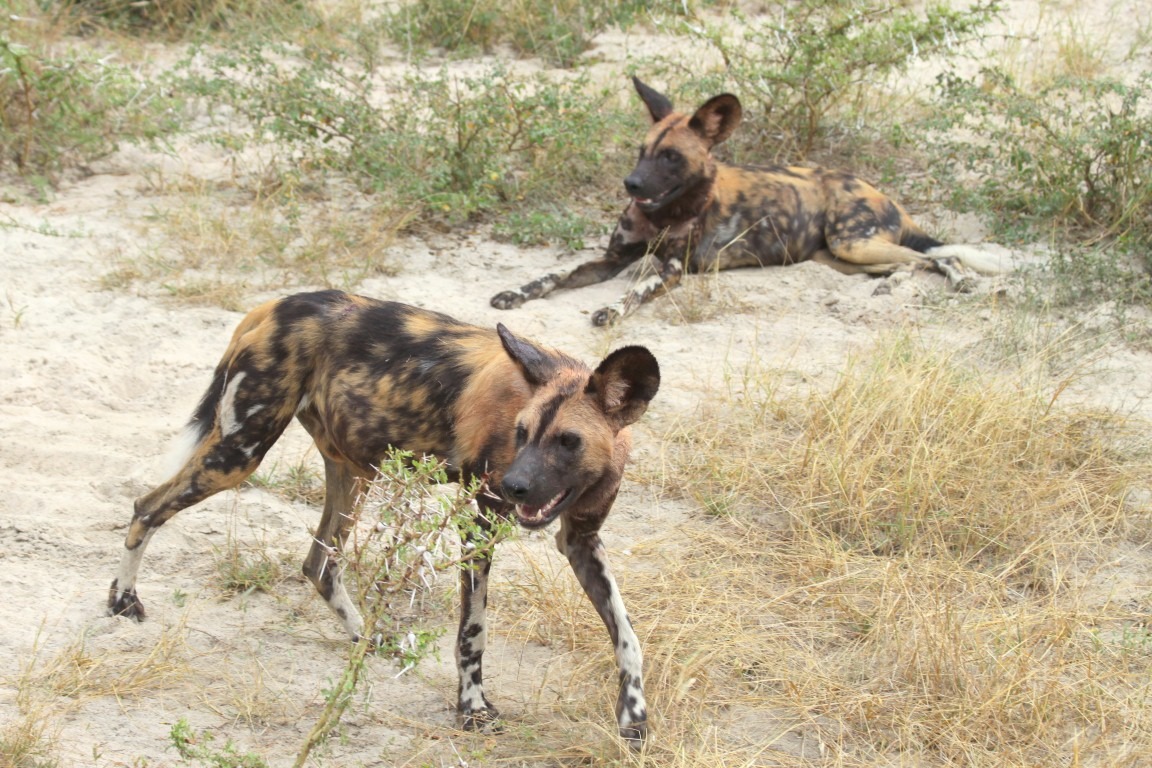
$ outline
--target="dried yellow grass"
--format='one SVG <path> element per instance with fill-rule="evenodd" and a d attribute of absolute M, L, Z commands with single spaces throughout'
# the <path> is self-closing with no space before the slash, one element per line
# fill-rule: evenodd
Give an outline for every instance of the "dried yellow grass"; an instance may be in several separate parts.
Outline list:
<path fill-rule="evenodd" d="M 1140 549 L 1148 540 L 1148 511 L 1125 501 L 1127 491 L 1152 476 L 1139 425 L 1088 409 L 1058 405 L 1059 380 L 1040 387 L 1033 371 L 987 374 L 905 336 L 888 340 L 846 371 L 830 392 L 788 395 L 756 364 L 735 378 L 728 396 L 714 400 L 673 429 L 664 458 L 667 490 L 697 498 L 703 511 L 663 539 L 632 547 L 634 561 L 651 565 L 617 574 L 644 649 L 654 740 L 643 755 L 629 757 L 612 736 L 615 667 L 601 625 L 561 560 L 535 565 L 502 610 L 515 617 L 512 638 L 546 643 L 565 656 L 560 678 L 541 691 L 539 716 L 568 723 L 531 730 L 534 750 L 546 745 L 565 764 L 695 765 L 1134 766 L 1152 764 L 1152 642 L 1139 601 L 1111 592 L 1106 573 L 1120 563 L 1137 570 L 1152 567 Z"/>
<path fill-rule="evenodd" d="M 183 616 L 179 623 L 164 627 L 156 641 L 138 649 L 117 649 L 111 653 L 106 648 L 90 648 L 91 640 L 84 631 L 58 651 L 42 659 L 39 650 L 33 653 L 23 670 L 17 688 L 31 696 L 42 694 L 67 698 L 77 702 L 94 697 L 111 696 L 118 698 L 140 695 L 147 692 L 167 689 L 191 676 L 193 661 L 186 643 L 187 629 Z"/>
<path fill-rule="evenodd" d="M 320 190 L 289 174 L 272 180 L 257 177 L 238 184 L 194 180 L 161 182 L 159 192 L 175 195 L 156 217 L 166 244 L 135 256 L 123 253 L 115 255 L 113 269 L 101 278 L 102 287 L 122 289 L 128 285 L 161 290 L 182 302 L 195 305 L 214 305 L 238 311 L 247 309 L 253 295 L 301 287 L 353 288 L 369 276 L 395 274 L 397 267 L 387 261 L 386 249 L 406 223 L 407 214 L 382 211 L 353 190 Z"/>

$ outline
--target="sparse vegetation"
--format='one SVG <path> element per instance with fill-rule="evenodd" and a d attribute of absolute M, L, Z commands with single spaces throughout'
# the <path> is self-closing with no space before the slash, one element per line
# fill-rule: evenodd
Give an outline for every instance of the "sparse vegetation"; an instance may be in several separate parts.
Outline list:
<path fill-rule="evenodd" d="M 906 332 L 864 349 L 830 383 L 775 370 L 756 358 L 768 342 L 742 349 L 722 385 L 676 359 L 664 384 L 679 404 L 641 423 L 630 484 L 645 500 L 609 521 L 610 544 L 653 505 L 683 505 L 675 529 L 632 537 L 613 564 L 643 646 L 654 739 L 640 758 L 622 757 L 611 716 L 616 670 L 601 622 L 551 543 L 528 535 L 511 549 L 491 611 L 507 730 L 498 737 L 458 733 L 447 711 L 456 681 L 433 661 L 452 628 L 459 528 L 470 529 L 473 488 L 442 487 L 443 468 L 411 456 L 389 457 L 381 480 L 367 488 L 342 565 L 375 636 L 350 648 L 310 585 L 291 579 L 303 552 L 243 541 L 235 528 L 197 577 L 230 594 L 273 591 L 282 613 L 262 624 L 242 613 L 252 649 L 203 617 L 205 598 L 179 580 L 152 587 L 149 622 L 139 627 L 83 616 L 84 629 L 35 646 L 8 685 L 15 691 L 0 729 L 0 768 L 53 768 L 75 758 L 77 725 L 97 706 L 135 714 L 189 708 L 161 720 L 148 757 L 98 757 L 95 764 L 263 767 L 298 752 L 298 764 L 686 766 L 1142 766 L 1152 761 L 1152 639 L 1146 553 L 1152 541 L 1148 426 L 1069 401 L 1111 345 L 1147 339 L 1152 211 L 1149 74 L 1117 77 L 1088 29 L 1053 36 L 1059 71 L 1025 77 L 990 54 L 979 77 L 944 74 L 934 102 L 892 89 L 892 79 L 928 61 L 945 69 L 998 17 L 996 1 L 953 8 L 862 0 L 755 4 L 419 0 L 386 6 L 261 0 L 75 1 L 53 5 L 28 1 L 0 20 L 0 170 L 48 191 L 124 141 L 164 136 L 181 118 L 228 160 L 222 173 L 143 169 L 153 211 L 139 234 L 121 243 L 102 289 L 160 293 L 184 303 L 250 309 L 253 295 L 300 287 L 356 287 L 396 275 L 403 263 L 387 253 L 399 238 L 446 231 L 578 250 L 611 225 L 645 118 L 624 77 L 632 72 L 663 86 L 682 109 L 724 89 L 739 94 L 748 112 L 728 151 L 737 162 L 798 162 L 856 150 L 870 139 L 894 186 L 916 182 L 934 198 L 991 217 L 1000 240 L 1046 239 L 1046 258 L 1004 297 L 980 297 L 996 327 L 970 348 L 941 350 Z M 668 357 L 697 354 L 666 340 L 728 315 L 773 311 L 743 300 L 737 275 L 692 277 L 657 309 Z M 314 464 L 304 460 L 255 475 L 251 484 L 292 502 L 304 530 L 324 488 Z M 632 47 L 614 69 L 581 66 L 592 37 L 613 26 L 665 35 L 656 55 Z M 28 337 L 47 312 L 41 285 L 6 290 L 0 332 L 6 341 Z M 197 40 L 184 64 L 162 77 L 140 52 L 110 53 L 124 40 Z M 60 219 L 3 215 L 0 230 L 30 237 L 61 235 Z M 601 354 L 622 343 L 652 343 L 625 325 L 588 338 Z M 411 713 L 391 697 L 394 675 L 428 698 Z M 384 732 L 404 737 L 346 758 L 335 749 Z M 508 51 L 572 69 L 561 72 L 505 62 Z M 104 230 L 68 221 L 77 249 Z M 102 600 L 106 581 L 81 594 L 69 608 Z M 485 51 L 482 63 L 443 62 Z M 877 133 L 905 141 L 898 152 Z"/>
<path fill-rule="evenodd" d="M 713 75 L 681 62 L 668 62 L 678 81 L 687 83 L 690 100 L 727 90 L 738 94 L 748 113 L 746 124 L 734 137 L 733 150 L 746 162 L 799 162 L 826 140 L 835 123 L 843 125 L 870 119 L 889 125 L 880 91 L 887 80 L 917 63 L 953 50 L 962 43 L 976 39 L 1000 12 L 999 2 L 988 0 L 958 10 L 946 4 L 930 4 L 923 13 L 908 7 L 870 0 L 803 1 L 781 5 L 778 14 L 746 18 L 733 10 L 739 24 L 721 20 L 707 26 L 688 25 L 687 29 L 724 63 Z M 859 131 L 858 127 L 834 130 L 838 137 Z"/>
<path fill-rule="evenodd" d="M 1113 760 L 1152 749 L 1139 727 L 1122 726 L 1146 688 L 1152 657 L 1133 655 L 1125 638 L 1141 626 L 1140 612 L 1089 597 L 1115 546 L 1149 540 L 1148 520 L 1124 504 L 1125 495 L 1149 477 L 1149 444 L 1140 424 L 1127 427 L 1110 414 L 1060 406 L 1064 380 L 1051 382 L 1027 368 L 992 376 L 903 336 L 883 343 L 845 371 L 831 390 L 798 397 L 786 393 L 778 376 L 755 365 L 733 373 L 728 397 L 707 404 L 669 433 L 666 459 L 669 488 L 694 496 L 705 510 L 723 508 L 726 514 L 711 525 L 686 527 L 684 550 L 670 556 L 678 571 L 660 574 L 659 588 L 641 573 L 633 594 L 662 596 L 636 611 L 653 617 L 647 654 L 670 661 L 706 651 L 710 662 L 689 698 L 697 708 L 716 706 L 721 691 L 739 690 L 725 699 L 759 711 L 790 711 L 779 727 L 818 739 L 836 754 L 868 755 L 865 761 L 934 753 L 947 765 L 984 765 L 990 755 L 1010 764 L 1052 764 L 1065 752 L 1061 733 L 1081 732 L 1077 749 Z M 656 627 L 681 627 L 669 649 Z M 655 660 L 656 675 L 685 676 L 680 662 L 665 671 Z M 693 640 L 688 616 L 709 616 Z M 767 524 L 782 515 L 790 522 L 785 531 Z M 1089 692 L 1104 687 L 1112 691 L 1105 702 Z M 1102 721 L 1118 730 L 1090 729 Z"/>
<path fill-rule="evenodd" d="M 397 220 L 406 221 L 415 214 L 427 220 L 459 224 L 481 214 L 515 208 L 532 211 L 542 197 L 545 211 L 558 198 L 571 199 L 582 187 L 599 179 L 611 115 L 600 110 L 608 94 L 594 89 L 584 77 L 558 82 L 541 77 L 522 78 L 496 65 L 475 76 L 450 75 L 445 69 L 432 75 L 408 74 L 395 86 L 398 103 L 385 110 L 375 101 L 371 71 L 357 71 L 337 57 L 319 54 L 288 66 L 283 63 L 292 52 L 261 47 L 215 56 L 210 60 L 210 76 L 191 75 L 186 83 L 194 92 L 234 106 L 250 123 L 256 137 L 265 136 L 299 154 L 298 166 L 340 174 L 379 195 L 378 202 L 395 211 Z M 235 129 L 226 129 L 219 139 L 235 141 Z"/>
<path fill-rule="evenodd" d="M 453 496 L 437 491 L 447 480 L 445 464 L 434 459 L 394 450 L 380 462 L 380 476 L 369 485 L 356 508 L 353 533 L 343 556 L 343 565 L 358 583 L 357 601 L 371 634 L 355 643 L 341 677 L 325 695 L 325 706 L 317 722 L 297 755 L 296 768 L 305 765 L 313 749 L 328 738 L 354 697 L 369 654 L 392 655 L 402 666 L 402 673 L 414 668 L 422 659 L 436 652 L 435 642 L 440 633 L 436 627 L 420 627 L 417 616 L 441 571 L 455 572 L 486 553 L 508 532 L 511 524 L 501 520 L 481 525 L 475 514 L 474 501 L 481 484 L 460 485 Z M 457 547 L 455 542 L 464 534 L 470 545 Z"/>
<path fill-rule="evenodd" d="M 941 110 L 932 125 L 939 130 L 938 169 L 963 172 L 961 203 L 991 212 L 1003 233 L 1053 234 L 1093 243 L 1107 239 L 1144 251 L 1152 239 L 1152 73 L 1146 72 L 1130 84 L 1115 79 L 1062 76 L 1033 90 L 1024 88 L 1015 79 L 997 68 L 986 68 L 973 80 L 948 75 L 939 81 Z"/>
<path fill-rule="evenodd" d="M 227 740 L 222 748 L 217 749 L 211 744 L 214 740 L 213 733 L 206 731 L 196 732 L 185 719 L 180 719 L 171 727 L 170 738 L 173 746 L 183 760 L 212 768 L 267 768 L 267 764 L 258 754 L 251 752 L 241 753 L 232 740 Z"/>
<path fill-rule="evenodd" d="M 87 163 L 113 152 L 118 141 L 154 138 L 175 127 L 175 103 L 164 97 L 158 88 L 133 72 L 106 59 L 78 50 L 55 50 L 38 41 L 20 42 L 26 35 L 13 22 L 0 19 L 0 171 L 13 171 L 29 176 L 57 177 L 65 169 Z"/>
<path fill-rule="evenodd" d="M 545 2 L 541 0 L 419 0 L 403 4 L 390 15 L 388 26 L 391 35 L 397 43 L 410 49 L 440 47 L 461 54 L 488 53 L 499 43 L 507 43 L 520 54 L 539 56 L 555 66 L 572 67 L 596 34 L 611 26 L 627 26 L 645 13 L 679 9 L 677 3 L 600 0 L 561 0 L 557 2 Z"/>
<path fill-rule="evenodd" d="M 251 550 L 240 545 L 230 536 L 228 542 L 215 553 L 217 571 L 220 588 L 226 592 L 241 595 L 247 595 L 256 592 L 272 592 L 275 586 L 284 577 L 280 561 L 263 549 Z"/>
<path fill-rule="evenodd" d="M 309 17 L 309 3 L 298 0 L 169 0 L 162 2 L 127 0 L 64 0 L 56 4 L 54 15 L 57 23 L 88 31 L 104 29 L 176 40 L 190 36 L 214 32 L 235 31 L 237 27 L 264 32 L 298 25 Z"/>

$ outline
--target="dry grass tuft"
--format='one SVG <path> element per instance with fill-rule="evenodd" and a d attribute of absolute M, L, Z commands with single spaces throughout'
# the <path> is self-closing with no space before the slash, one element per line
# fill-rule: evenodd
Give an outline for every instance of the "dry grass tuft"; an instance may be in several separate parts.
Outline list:
<path fill-rule="evenodd" d="M 118 253 L 113 267 L 101 281 L 103 286 L 122 289 L 133 284 L 158 288 L 186 304 L 219 306 L 235 310 L 246 309 L 251 294 L 306 286 L 351 289 L 369 276 L 395 274 L 397 266 L 388 262 L 384 253 L 406 221 L 362 202 L 358 194 L 347 190 L 319 190 L 289 175 L 272 181 L 255 180 L 242 189 L 200 181 L 166 185 L 178 192 L 177 203 L 157 216 L 165 234 L 163 248 L 132 259 Z M 329 192 L 339 199 L 328 199 Z"/>
<path fill-rule="evenodd" d="M 138 649 L 117 648 L 113 650 L 92 647 L 92 639 L 82 633 L 49 658 L 42 659 L 38 652 L 32 655 L 23 670 L 18 685 L 19 690 L 34 698 L 45 696 L 70 699 L 74 703 L 95 697 L 110 696 L 118 698 L 136 696 L 152 691 L 168 689 L 189 677 L 191 670 L 191 654 L 186 644 L 187 628 L 183 621 L 164 628 L 155 642 Z"/>
<path fill-rule="evenodd" d="M 1133 522 L 1123 516 L 1122 497 L 1147 469 L 1146 452 L 1137 445 L 1139 429 L 1107 413 L 1056 407 L 1066 381 L 1038 390 L 1032 374 L 987 376 L 951 356 L 927 350 L 911 337 L 900 337 L 878 348 L 863 362 L 852 364 L 830 392 L 816 392 L 803 401 L 784 401 L 774 383 L 751 371 L 732 393 L 733 401 L 710 405 L 671 433 L 668 451 L 678 487 L 713 511 L 786 510 L 793 530 L 817 537 L 829 536 L 851 550 L 879 554 L 947 555 L 963 564 L 983 563 L 1002 572 L 1032 573 L 1041 581 L 1052 581 L 1039 575 L 1082 543 L 1124 534 Z"/>

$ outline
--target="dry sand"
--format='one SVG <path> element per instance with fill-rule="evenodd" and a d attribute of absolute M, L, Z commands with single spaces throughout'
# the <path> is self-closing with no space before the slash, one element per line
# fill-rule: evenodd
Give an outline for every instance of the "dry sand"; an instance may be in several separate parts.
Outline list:
<path fill-rule="evenodd" d="M 305 581 L 292 577 L 276 592 L 223 599 L 213 585 L 214 558 L 230 537 L 286 558 L 293 575 L 308 545 L 317 510 L 253 488 L 219 496 L 176 517 L 153 539 L 138 586 L 150 613 L 144 624 L 104 616 L 104 604 L 135 498 L 161 478 L 162 455 L 202 392 L 240 314 L 99 287 L 115 253 L 132 252 L 147 235 L 154 199 L 143 176 L 151 166 L 206 179 L 226 175 L 230 159 L 222 150 L 192 144 L 176 159 L 130 147 L 98 165 L 95 176 L 62 186 L 47 203 L 0 203 L 0 530 L 8 544 L 0 551 L 0 668 L 8 678 L 0 689 L 0 722 L 16 716 L 16 675 L 30 663 L 42 669 L 55 658 L 88 659 L 77 672 L 96 690 L 117 679 L 124 695 L 76 696 L 56 719 L 63 765 L 175 764 L 167 733 L 178 718 L 262 753 L 274 766 L 288 763 L 314 722 L 324 689 L 343 666 L 348 648 L 339 626 Z M 635 342 L 651 347 L 663 366 L 663 389 L 637 432 L 637 461 L 657 466 L 662 431 L 722 380 L 726 365 L 737 366 L 754 355 L 803 385 L 822 386 L 882 334 L 908 326 L 951 346 L 977 343 L 997 317 L 978 301 L 962 312 L 935 309 L 946 286 L 934 276 L 919 275 L 875 296 L 876 281 L 810 264 L 687 278 L 679 292 L 644 308 L 616 330 L 591 328 L 588 313 L 616 299 L 627 283 L 626 277 L 503 312 L 488 307 L 489 296 L 535 275 L 565 256 L 554 249 L 518 249 L 493 242 L 481 231 L 398 241 L 386 256 L 400 273 L 363 281 L 358 292 L 444 311 L 482 325 L 504 322 L 516 331 L 594 361 L 615 346 Z M 328 747 L 332 765 L 450 760 L 455 689 L 450 634 L 441 641 L 441 659 L 399 678 L 388 660 L 373 661 L 371 706 L 350 710 L 344 736 Z M 500 635 L 515 618 L 501 609 L 501 588 L 527 558 L 567 578 L 547 534 L 524 535 L 497 554 L 493 592 L 495 640 L 485 663 L 490 694 L 513 722 L 547 720 L 552 703 L 567 695 L 562 650 Z M 692 512 L 687 503 L 628 481 L 605 530 L 611 557 L 626 586 L 629 569 L 646 567 L 630 550 L 655 538 Z M 1152 418 L 1152 356 L 1117 344 L 1107 348 L 1075 396 Z M 295 425 L 267 461 L 284 468 L 311 454 L 305 433 Z M 677 319 L 706 301 L 724 308 L 713 316 L 687 325 Z M 957 225 L 954 240 L 980 240 L 979 223 Z M 455 608 L 446 608 L 442 623 L 451 627 Z M 597 728 L 611 727 L 607 706 Z"/>

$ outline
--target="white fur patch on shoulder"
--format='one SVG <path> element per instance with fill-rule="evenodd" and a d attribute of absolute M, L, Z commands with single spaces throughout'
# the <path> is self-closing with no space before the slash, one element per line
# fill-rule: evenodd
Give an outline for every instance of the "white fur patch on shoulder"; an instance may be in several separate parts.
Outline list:
<path fill-rule="evenodd" d="M 1005 274 L 1012 271 L 1013 265 L 1010 257 L 994 253 L 971 245 L 957 244 L 946 244 L 928 250 L 925 254 L 930 258 L 953 258 L 957 260 L 965 267 L 984 275 L 996 275 Z"/>

